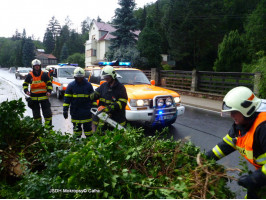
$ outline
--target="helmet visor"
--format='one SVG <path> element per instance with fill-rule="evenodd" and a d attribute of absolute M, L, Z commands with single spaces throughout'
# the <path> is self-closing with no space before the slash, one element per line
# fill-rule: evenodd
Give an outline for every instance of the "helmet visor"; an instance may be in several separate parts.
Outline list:
<path fill-rule="evenodd" d="M 232 107 L 231 107 L 225 104 L 227 103 L 223 102 L 222 108 L 222 112 L 227 112 L 232 110 Z"/>
<path fill-rule="evenodd" d="M 79 76 L 79 78 L 84 77 L 85 77 L 85 75 L 80 73 L 76 74 L 73 76 L 78 78 Z"/>
<path fill-rule="evenodd" d="M 104 72 L 106 71 L 102 71 L 102 77 L 105 78 L 112 75 L 109 75 L 111 74 Z"/>
<path fill-rule="evenodd" d="M 231 107 L 225 104 L 227 103 L 223 102 L 221 113 L 221 116 L 224 117 L 230 117 L 231 113 L 230 115 L 230 112 L 233 111 L 235 110 Z"/>

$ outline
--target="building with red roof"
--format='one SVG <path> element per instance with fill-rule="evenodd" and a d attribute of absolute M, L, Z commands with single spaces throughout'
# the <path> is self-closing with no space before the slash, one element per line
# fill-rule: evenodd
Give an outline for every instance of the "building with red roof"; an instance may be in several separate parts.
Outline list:
<path fill-rule="evenodd" d="M 110 44 L 110 40 L 116 36 L 112 35 L 112 34 L 116 29 L 110 24 L 102 22 L 98 22 L 95 20 L 93 20 L 90 27 L 89 32 L 89 40 L 86 41 L 85 46 L 85 66 L 90 66 L 97 65 L 99 61 L 100 62 L 102 61 L 106 61 L 105 54 L 109 49 Z M 137 35 L 139 35 L 140 31 L 133 32 Z"/>
<path fill-rule="evenodd" d="M 36 58 L 37 59 L 39 59 L 41 61 L 42 65 L 42 67 L 46 67 L 48 65 L 56 65 L 57 63 L 57 59 L 54 55 L 50 54 L 41 53 L 37 53 Z"/>

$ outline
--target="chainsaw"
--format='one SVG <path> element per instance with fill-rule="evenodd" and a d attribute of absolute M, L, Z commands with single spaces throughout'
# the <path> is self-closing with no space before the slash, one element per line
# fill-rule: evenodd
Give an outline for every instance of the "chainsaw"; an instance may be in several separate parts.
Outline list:
<path fill-rule="evenodd" d="M 113 127 L 118 129 L 119 130 L 126 130 L 125 128 L 115 121 L 111 119 L 109 115 L 105 112 L 104 113 L 104 109 L 103 109 L 99 111 L 98 110 L 97 108 L 91 108 L 91 113 L 97 116 L 103 121 L 106 123 L 110 124 Z"/>

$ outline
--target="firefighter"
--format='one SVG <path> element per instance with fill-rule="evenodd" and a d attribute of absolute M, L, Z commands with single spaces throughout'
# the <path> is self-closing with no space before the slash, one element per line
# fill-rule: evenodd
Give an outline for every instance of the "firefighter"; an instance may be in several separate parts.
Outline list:
<path fill-rule="evenodd" d="M 70 83 L 67 88 L 65 94 L 64 98 L 63 111 L 63 115 L 66 120 L 68 117 L 68 110 L 70 106 L 71 123 L 72 122 L 73 123 L 73 127 L 74 137 L 78 138 L 78 137 L 82 135 L 82 127 L 86 137 L 91 135 L 92 134 L 91 127 L 92 118 L 90 110 L 92 106 L 92 102 L 90 99 L 90 94 L 94 92 L 92 85 L 85 78 L 85 72 L 82 68 L 78 67 L 74 70 L 74 76 L 75 80 Z"/>
<path fill-rule="evenodd" d="M 53 80 L 53 76 L 52 75 L 54 71 L 54 68 L 48 65 L 46 68 L 46 70 L 50 79 L 51 79 L 51 82 Z"/>
<path fill-rule="evenodd" d="M 115 71 L 113 67 L 111 66 L 105 66 L 102 70 L 102 76 L 106 82 L 104 82 L 101 86 L 96 89 L 94 93 L 90 95 L 91 99 L 94 100 L 98 100 L 99 98 L 98 112 L 102 109 L 104 109 L 103 111 L 109 114 L 111 118 L 112 119 L 117 122 L 122 126 L 126 126 L 125 107 L 126 107 L 128 98 L 126 90 L 124 86 L 120 83 L 116 77 L 117 76 Z M 93 116 L 93 128 L 95 132 L 96 128 L 99 124 L 99 120 L 97 116 Z"/>
<path fill-rule="evenodd" d="M 41 61 L 35 58 L 32 62 L 32 68 L 33 70 L 27 75 L 25 80 L 23 84 L 24 93 L 31 97 L 27 99 L 28 105 L 32 110 L 33 114 L 33 118 L 42 122 L 42 119 L 40 111 L 40 105 L 41 107 L 44 119 L 46 124 L 51 126 L 52 124 L 52 118 L 51 105 L 49 101 L 49 98 L 51 94 L 52 88 L 52 84 L 50 79 L 47 74 L 48 73 L 44 73 L 41 69 Z M 30 92 L 29 89 L 29 84 L 30 86 Z"/>
<path fill-rule="evenodd" d="M 242 86 L 234 88 L 227 93 L 223 100 L 222 113 L 229 112 L 234 122 L 225 138 L 206 154 L 208 158 L 212 158 L 218 160 L 236 150 L 238 150 L 243 157 L 253 165 L 256 169 L 252 174 L 239 177 L 238 184 L 248 189 L 246 198 L 259 198 L 266 197 L 266 101 L 258 98 L 254 94 L 250 89 Z"/>

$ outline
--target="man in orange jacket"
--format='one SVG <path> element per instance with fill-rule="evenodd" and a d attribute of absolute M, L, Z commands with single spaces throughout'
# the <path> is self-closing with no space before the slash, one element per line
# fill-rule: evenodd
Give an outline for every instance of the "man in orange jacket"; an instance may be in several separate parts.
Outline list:
<path fill-rule="evenodd" d="M 27 76 L 23 84 L 24 93 L 31 97 L 28 101 L 28 105 L 32 110 L 33 114 L 33 118 L 36 120 L 42 121 L 41 115 L 40 112 L 40 106 L 41 106 L 43 114 L 45 120 L 45 124 L 52 126 L 52 118 L 51 105 L 49 101 L 49 98 L 51 94 L 52 90 L 52 85 L 51 80 L 48 75 L 48 74 L 43 72 L 41 69 L 41 61 L 35 58 L 32 62 L 32 69 L 33 69 Z M 29 89 L 29 84 L 30 86 L 30 92 Z"/>
<path fill-rule="evenodd" d="M 242 86 L 240 86 L 229 91 L 224 98 L 223 103 L 222 112 L 229 112 L 234 123 L 228 133 L 221 142 L 216 145 L 213 149 L 206 154 L 208 158 L 212 158 L 218 160 L 231 153 L 237 149 L 243 157 L 253 165 L 256 169 L 252 174 L 239 177 L 238 184 L 248 189 L 247 198 L 266 198 L 266 101 L 258 98 L 254 94 L 250 89 Z"/>

